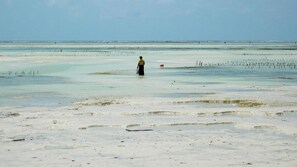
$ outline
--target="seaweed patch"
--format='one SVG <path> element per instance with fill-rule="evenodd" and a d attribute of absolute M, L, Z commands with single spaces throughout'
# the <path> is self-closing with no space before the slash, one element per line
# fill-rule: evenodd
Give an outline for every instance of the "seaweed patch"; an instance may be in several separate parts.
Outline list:
<path fill-rule="evenodd" d="M 248 113 L 250 112 L 244 111 L 225 111 L 221 112 L 216 112 L 212 115 L 217 116 L 226 116 L 239 115 L 243 115 Z"/>
<path fill-rule="evenodd" d="M 177 104 L 190 103 L 200 103 L 217 104 L 234 104 L 238 106 L 239 107 L 259 107 L 265 105 L 263 102 L 261 102 L 253 100 L 231 100 L 228 99 L 224 100 L 196 100 L 186 101 L 182 101 L 176 102 Z"/>
<path fill-rule="evenodd" d="M 264 103 L 252 100 L 199 100 L 198 102 L 213 104 L 234 104 L 240 107 L 256 107 L 264 105 Z"/>
<path fill-rule="evenodd" d="M 117 72 L 96 72 L 92 73 L 88 73 L 91 75 L 116 75 L 119 73 Z"/>
<path fill-rule="evenodd" d="M 110 98 L 106 97 L 91 97 L 93 98 L 89 98 L 79 102 L 74 103 L 75 108 L 73 109 L 77 110 L 82 107 L 87 106 L 106 106 L 116 104 L 122 104 L 122 103 L 115 99 Z"/>
<path fill-rule="evenodd" d="M 258 126 L 254 126 L 255 129 L 274 129 L 277 127 L 273 126 L 262 125 Z"/>
<path fill-rule="evenodd" d="M 10 113 L 0 113 L 0 118 L 14 117 L 20 116 L 20 114 L 18 113 L 14 113 L 8 112 Z"/>

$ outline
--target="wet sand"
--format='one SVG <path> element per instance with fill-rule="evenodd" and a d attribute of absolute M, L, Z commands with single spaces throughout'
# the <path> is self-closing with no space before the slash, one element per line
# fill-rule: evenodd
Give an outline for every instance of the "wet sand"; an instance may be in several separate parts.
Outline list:
<path fill-rule="evenodd" d="M 218 108 L 198 108 L 189 106 L 187 99 L 182 103 L 171 99 L 160 101 L 160 99 L 132 97 L 95 97 L 74 103 L 70 106 L 66 107 L 49 108 L 45 107 L 21 108 L 17 109 L 6 107 L 1 108 L 0 123 L 1 129 L 0 134 L 1 144 L 0 149 L 1 153 L 0 162 L 6 166 L 292 166 L 296 166 L 297 144 L 297 128 L 296 124 L 297 108 L 288 106 L 280 106 L 272 108 L 268 106 L 236 106 L 232 103 Z"/>

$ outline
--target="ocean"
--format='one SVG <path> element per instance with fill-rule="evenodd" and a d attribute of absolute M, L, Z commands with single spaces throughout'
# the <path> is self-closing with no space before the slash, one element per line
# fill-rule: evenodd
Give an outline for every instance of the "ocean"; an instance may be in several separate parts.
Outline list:
<path fill-rule="evenodd" d="M 225 98 L 241 98 L 240 94 L 244 93 L 248 97 L 249 95 L 258 97 L 265 92 L 275 93 L 274 97 L 281 99 L 279 93 L 274 91 L 280 87 L 289 88 L 296 88 L 297 56 L 297 47 L 296 43 L 274 42 L 215 42 L 0 42 L 0 83 L 1 87 L 0 106 L 56 106 L 67 105 L 85 98 L 96 96 L 145 96 L 170 98 L 195 97 L 201 92 L 212 93 L 218 93 Z M 136 68 L 139 56 L 143 56 L 146 63 L 144 77 L 139 77 L 136 73 Z M 163 63 L 164 68 L 160 67 Z"/>

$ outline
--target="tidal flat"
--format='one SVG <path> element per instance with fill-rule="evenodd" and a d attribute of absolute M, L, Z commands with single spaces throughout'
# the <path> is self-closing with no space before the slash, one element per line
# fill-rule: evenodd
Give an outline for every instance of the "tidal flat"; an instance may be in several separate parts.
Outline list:
<path fill-rule="evenodd" d="M 297 47 L 296 43 L 270 42 L 247 43 L 243 42 L 188 42 L 182 43 L 150 42 L 83 42 L 52 42 L 22 42 L 0 43 L 0 166 L 133 166 L 274 166 L 295 166 L 297 153 Z M 137 76 L 136 67 L 140 55 L 145 59 L 145 76 Z"/>

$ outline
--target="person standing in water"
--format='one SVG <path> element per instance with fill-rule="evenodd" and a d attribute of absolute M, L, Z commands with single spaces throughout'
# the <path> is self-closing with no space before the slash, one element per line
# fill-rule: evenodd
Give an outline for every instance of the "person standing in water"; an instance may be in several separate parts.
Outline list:
<path fill-rule="evenodd" d="M 144 68 L 145 62 L 142 58 L 142 56 L 138 57 L 141 59 L 138 61 L 138 67 L 137 65 L 138 70 L 138 74 L 140 75 L 144 75 Z"/>

